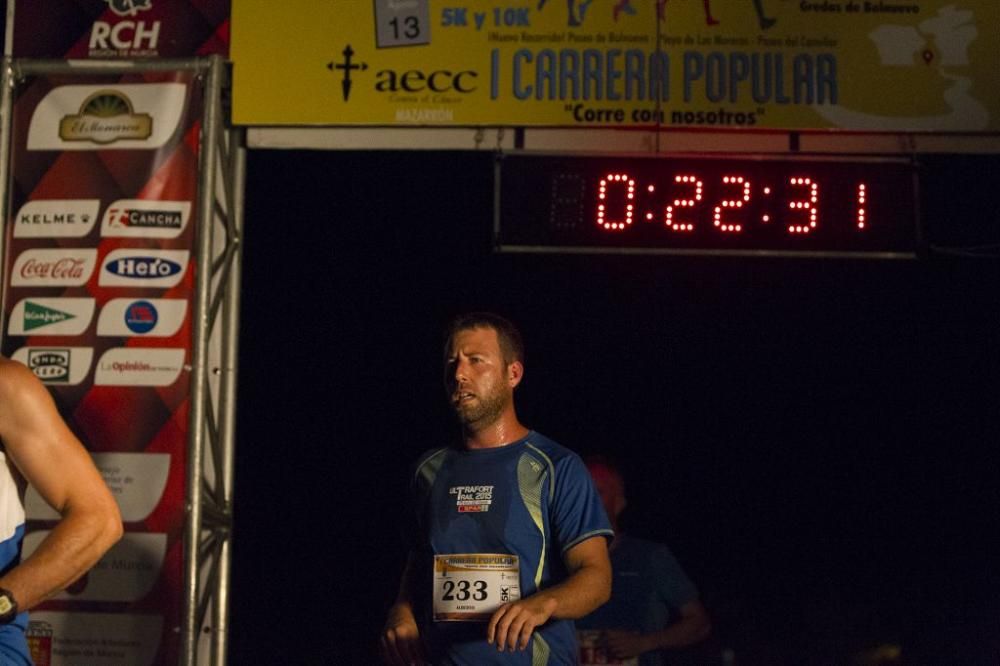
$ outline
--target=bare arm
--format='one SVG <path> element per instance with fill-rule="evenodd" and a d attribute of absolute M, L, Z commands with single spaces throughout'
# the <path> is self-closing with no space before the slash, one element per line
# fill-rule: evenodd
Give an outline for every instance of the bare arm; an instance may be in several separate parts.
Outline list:
<path fill-rule="evenodd" d="M 692 645 L 704 639 L 709 635 L 711 628 L 708 614 L 702 603 L 697 599 L 686 604 L 680 608 L 681 617 L 677 622 L 653 634 L 653 649 L 662 649 L 677 648 Z"/>
<path fill-rule="evenodd" d="M 34 553 L 0 579 L 0 586 L 11 591 L 21 610 L 26 610 L 60 591 L 84 574 L 122 535 L 122 526 L 118 506 L 88 453 L 62 420 L 49 393 L 37 378 L 20 363 L 0 359 L 0 436 L 7 454 L 25 479 L 34 486 L 44 500 L 62 516 L 59 523 L 45 538 Z"/>
<path fill-rule="evenodd" d="M 700 600 L 694 600 L 683 605 L 680 609 L 681 616 L 678 621 L 660 630 L 644 634 L 629 631 L 611 630 L 606 633 L 606 641 L 611 655 L 616 658 L 624 659 L 657 649 L 673 649 L 689 646 L 704 640 L 710 632 L 710 620 L 707 612 Z"/>
<path fill-rule="evenodd" d="M 565 581 L 520 600 L 503 606 L 493 614 L 487 628 L 487 640 L 501 650 L 525 649 L 534 630 L 550 619 L 576 619 L 588 614 L 610 598 L 611 586 L 611 569 L 605 536 L 598 536 L 587 539 L 569 549 L 564 555 L 564 561 L 571 575 Z"/>
<path fill-rule="evenodd" d="M 385 663 L 395 666 L 409 666 L 424 663 L 424 653 L 412 604 L 412 590 L 415 555 L 411 552 L 408 557 L 401 579 L 399 591 L 395 602 L 388 612 L 380 643 L 381 654 Z"/>

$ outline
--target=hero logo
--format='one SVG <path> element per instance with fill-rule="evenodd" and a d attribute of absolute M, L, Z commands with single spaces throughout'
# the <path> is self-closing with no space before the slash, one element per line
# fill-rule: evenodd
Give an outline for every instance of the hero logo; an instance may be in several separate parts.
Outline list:
<path fill-rule="evenodd" d="M 124 20 L 113 24 L 102 21 L 94 21 L 89 43 L 90 55 L 157 55 L 158 39 L 161 26 L 161 21 L 153 21 L 150 26 L 143 21 Z M 152 9 L 152 0 L 105 0 L 116 15 L 125 17 L 136 16 L 139 12 Z"/>
<path fill-rule="evenodd" d="M 102 286 L 132 286 L 171 287 L 179 283 L 185 274 L 188 261 L 189 251 L 153 250 L 126 250 L 113 250 L 105 259 L 98 283 Z"/>

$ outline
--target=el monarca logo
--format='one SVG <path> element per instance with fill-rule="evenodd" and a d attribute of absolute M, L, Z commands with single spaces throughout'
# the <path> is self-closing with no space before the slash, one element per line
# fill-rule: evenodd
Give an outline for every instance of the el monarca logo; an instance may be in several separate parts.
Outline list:
<path fill-rule="evenodd" d="M 187 103 L 188 85 L 176 82 L 124 84 L 114 86 L 74 85 L 58 86 L 48 91 L 35 108 L 28 128 L 27 147 L 28 151 L 45 150 L 89 151 L 96 150 L 149 150 L 167 145 L 175 135 L 182 122 Z"/>
<path fill-rule="evenodd" d="M 84 100 L 77 115 L 66 115 L 59 124 L 59 137 L 66 141 L 89 141 L 100 144 L 107 144 L 122 140 L 147 140 L 152 134 L 153 117 L 146 113 L 135 113 L 131 102 L 127 96 L 115 90 L 100 90 Z"/>

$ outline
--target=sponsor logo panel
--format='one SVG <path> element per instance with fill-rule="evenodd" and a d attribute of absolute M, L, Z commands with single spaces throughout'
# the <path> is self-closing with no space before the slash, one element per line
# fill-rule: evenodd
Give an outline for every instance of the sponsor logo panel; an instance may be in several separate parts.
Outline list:
<path fill-rule="evenodd" d="M 93 348 L 85 347 L 22 347 L 14 352 L 12 359 L 26 365 L 45 385 L 77 385 L 81 383 L 89 372 L 93 356 Z"/>
<path fill-rule="evenodd" d="M 88 85 L 70 85 L 53 88 L 39 103 L 30 121 L 27 144 L 28 150 L 46 150 L 151 149 L 161 147 L 172 137 L 182 118 L 187 85 L 180 83 L 148 83 L 144 84 L 126 84 L 107 87 Z"/>
<path fill-rule="evenodd" d="M 21 253 L 15 261 L 11 274 L 11 286 L 81 286 L 88 281 L 95 268 L 97 256 L 97 248 L 82 248 L 78 249 L 29 249 Z"/>
<path fill-rule="evenodd" d="M 11 312 L 8 333 L 12 335 L 79 335 L 87 329 L 92 319 L 95 306 L 95 298 L 25 298 L 18 302 Z"/>
<path fill-rule="evenodd" d="M 110 348 L 101 357 L 96 367 L 94 385 L 129 386 L 168 386 L 176 381 L 184 365 L 185 352 L 183 348 L 158 349 L 154 348 Z"/>
<path fill-rule="evenodd" d="M 97 334 L 101 336 L 127 336 L 168 337 L 177 333 L 185 319 L 187 311 L 187 299 L 140 299 L 118 298 L 110 301 L 103 307 L 98 321 Z"/>
<path fill-rule="evenodd" d="M 168 481 L 170 462 L 170 453 L 141 453 L 103 452 L 92 454 L 95 465 L 118 503 L 124 522 L 136 522 L 146 520 L 159 504 Z M 25 495 L 25 513 L 28 520 L 56 520 L 61 516 L 47 504 L 30 484 Z"/>
<path fill-rule="evenodd" d="M 167 547 L 167 535 L 162 533 L 126 533 L 85 575 L 66 590 L 57 594 L 52 598 L 85 601 L 118 602 L 138 601 L 146 597 L 156 582 L 162 569 Z M 30 557 L 50 531 L 40 530 L 26 534 L 23 543 L 23 557 Z"/>
<path fill-rule="evenodd" d="M 190 252 L 186 250 L 165 250 L 119 249 L 111 252 L 106 256 L 100 273 L 99 286 L 118 286 L 171 287 L 177 285 L 183 278 L 187 268 Z"/>
<path fill-rule="evenodd" d="M 184 230 L 190 217 L 191 203 L 184 201 L 163 201 L 127 199 L 114 201 L 104 213 L 101 228 L 101 235 L 107 237 L 116 237 L 177 238 Z"/>
<path fill-rule="evenodd" d="M 25 203 L 17 213 L 14 223 L 14 238 L 84 237 L 93 229 L 99 212 L 100 201 L 96 199 L 59 199 L 57 200 L 36 200 Z"/>
<path fill-rule="evenodd" d="M 95 613 L 44 611 L 33 611 L 26 633 L 32 660 L 36 664 L 86 664 L 90 666 L 152 666 L 159 650 L 163 628 L 163 616 L 153 614 Z"/>

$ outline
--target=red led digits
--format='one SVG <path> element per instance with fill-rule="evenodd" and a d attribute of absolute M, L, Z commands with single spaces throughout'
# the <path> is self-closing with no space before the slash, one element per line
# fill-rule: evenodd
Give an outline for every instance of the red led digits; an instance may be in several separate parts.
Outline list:
<path fill-rule="evenodd" d="M 857 199 L 856 222 L 857 229 L 862 230 L 866 227 L 866 210 L 867 188 L 866 184 L 862 183 L 858 185 L 857 192 Z"/>
<path fill-rule="evenodd" d="M 724 176 L 722 180 L 724 185 L 736 185 L 742 187 L 742 194 L 739 198 L 727 200 L 722 200 L 719 205 L 714 207 L 713 218 L 713 222 L 715 227 L 726 233 L 737 232 L 742 232 L 743 228 L 741 224 L 728 223 L 723 221 L 722 214 L 724 208 L 733 208 L 740 209 L 750 201 L 751 183 L 742 176 Z"/>
<path fill-rule="evenodd" d="M 681 198 L 674 199 L 671 205 L 667 206 L 665 210 L 665 222 L 667 227 L 673 231 L 690 232 L 694 230 L 694 223 L 681 221 L 675 219 L 675 209 L 682 208 L 693 208 L 702 200 L 704 187 L 704 183 L 693 175 L 675 175 L 674 182 L 688 188 L 691 192 L 691 197 L 686 199 Z"/>
<path fill-rule="evenodd" d="M 625 174 L 608 174 L 599 181 L 597 213 L 597 225 L 605 230 L 616 231 L 623 230 L 632 224 L 634 215 L 635 201 L 635 180 Z M 612 186 L 624 187 L 624 198 L 623 217 L 613 218 L 612 213 L 608 208 L 609 202 L 609 189 Z"/>
<path fill-rule="evenodd" d="M 807 234 L 816 229 L 818 222 L 818 214 L 819 188 L 818 183 L 807 177 L 793 177 L 789 179 L 789 184 L 796 187 L 803 187 L 809 190 L 808 198 L 804 200 L 789 201 L 788 206 L 792 211 L 800 210 L 806 213 L 805 223 L 797 225 L 793 224 L 788 226 L 788 231 L 793 234 Z"/>

